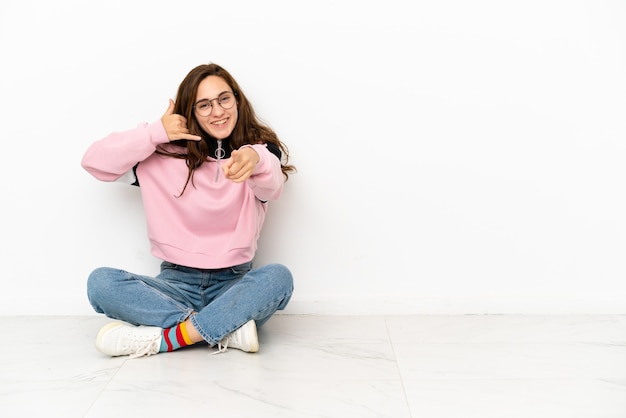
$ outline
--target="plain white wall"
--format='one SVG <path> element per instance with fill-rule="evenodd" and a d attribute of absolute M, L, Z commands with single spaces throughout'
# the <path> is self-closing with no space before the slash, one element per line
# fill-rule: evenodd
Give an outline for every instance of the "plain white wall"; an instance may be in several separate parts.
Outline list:
<path fill-rule="evenodd" d="M 276 1 L 129 1 L 28 0 L 0 3 L 0 135 L 3 153 L 1 165 L 0 314 L 92 314 L 85 295 L 85 278 L 94 267 L 109 265 L 147 274 L 157 273 L 158 261 L 150 256 L 138 189 L 98 182 L 80 168 L 80 158 L 90 143 L 107 134 L 160 118 L 185 74 L 199 63 L 216 62 L 226 67 L 238 80 L 260 114 L 289 146 L 299 172 L 289 180 L 282 200 L 271 204 L 257 263 L 276 261 L 288 265 L 295 275 L 296 291 L 286 313 L 340 314 L 419 313 L 626 313 L 626 196 L 624 190 L 626 150 L 626 3 L 619 1 L 526 0 L 522 1 L 317 1 L 308 3 Z"/>

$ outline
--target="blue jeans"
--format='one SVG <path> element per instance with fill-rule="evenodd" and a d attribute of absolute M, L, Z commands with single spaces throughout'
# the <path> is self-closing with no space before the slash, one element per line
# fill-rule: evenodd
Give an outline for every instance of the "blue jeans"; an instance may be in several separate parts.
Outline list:
<path fill-rule="evenodd" d="M 208 270 L 185 267 L 164 261 L 161 265 L 161 272 L 155 277 L 138 275 L 121 270 L 107 267 L 98 268 L 91 273 L 87 281 L 88 298 L 96 312 L 136 325 L 156 326 L 163 328 L 172 327 L 189 318 L 200 335 L 212 346 L 217 344 L 227 335 L 253 319 L 260 328 L 276 311 L 284 309 L 289 301 L 293 291 L 293 279 L 289 270 L 281 264 L 270 264 L 252 270 L 252 262 L 224 269 Z"/>

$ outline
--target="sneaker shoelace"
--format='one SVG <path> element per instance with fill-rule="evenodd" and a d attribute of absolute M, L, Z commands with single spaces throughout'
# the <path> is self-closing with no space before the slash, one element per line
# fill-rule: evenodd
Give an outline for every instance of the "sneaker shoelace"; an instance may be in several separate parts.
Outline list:
<path fill-rule="evenodd" d="M 157 337 L 146 340 L 139 339 L 131 341 L 130 348 L 134 353 L 129 356 L 131 358 L 136 358 L 144 356 L 149 356 L 158 352 L 160 343 L 160 337 Z"/>
<path fill-rule="evenodd" d="M 211 353 L 208 355 L 214 355 L 224 353 L 228 351 L 228 341 L 229 340 L 225 339 L 223 345 L 222 342 L 220 342 L 218 344 L 218 350 Z"/>
<path fill-rule="evenodd" d="M 236 331 L 232 333 L 223 338 L 218 344 L 218 350 L 211 353 L 210 354 L 210 355 L 214 355 L 224 353 L 228 351 L 228 346 L 230 341 L 236 338 L 237 332 L 238 331 Z"/>

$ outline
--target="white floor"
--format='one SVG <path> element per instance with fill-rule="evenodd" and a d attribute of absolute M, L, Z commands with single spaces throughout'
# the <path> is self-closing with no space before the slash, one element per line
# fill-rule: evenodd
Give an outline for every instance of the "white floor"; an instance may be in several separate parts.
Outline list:
<path fill-rule="evenodd" d="M 95 350 L 93 343 L 97 330 L 109 320 L 101 316 L 77 317 L 0 317 L 0 417 L 140 417 L 147 418 L 180 416 L 233 417 L 324 417 L 363 418 L 367 417 L 484 418 L 578 418 L 626 418 L 626 316 L 381 316 L 369 317 L 276 315 L 260 331 L 260 353 L 249 354 L 234 350 L 212 357 L 205 345 L 140 359 L 107 358 Z"/>

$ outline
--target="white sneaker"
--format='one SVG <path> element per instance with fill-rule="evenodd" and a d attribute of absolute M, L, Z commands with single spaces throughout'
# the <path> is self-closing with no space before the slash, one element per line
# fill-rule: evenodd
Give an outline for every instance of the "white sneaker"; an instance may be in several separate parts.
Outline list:
<path fill-rule="evenodd" d="M 252 353 L 257 352 L 259 348 L 258 338 L 256 325 L 254 320 L 251 320 L 242 326 L 222 339 L 218 345 L 218 351 L 213 353 L 214 354 L 226 352 L 228 348 L 233 348 Z"/>
<path fill-rule="evenodd" d="M 129 355 L 133 358 L 144 356 L 149 356 L 158 353 L 161 341 L 162 329 L 158 327 L 138 326 L 134 326 L 118 322 L 113 322 L 104 326 L 97 335 L 96 340 L 96 348 L 103 353 L 112 356 L 118 356 Z"/>

